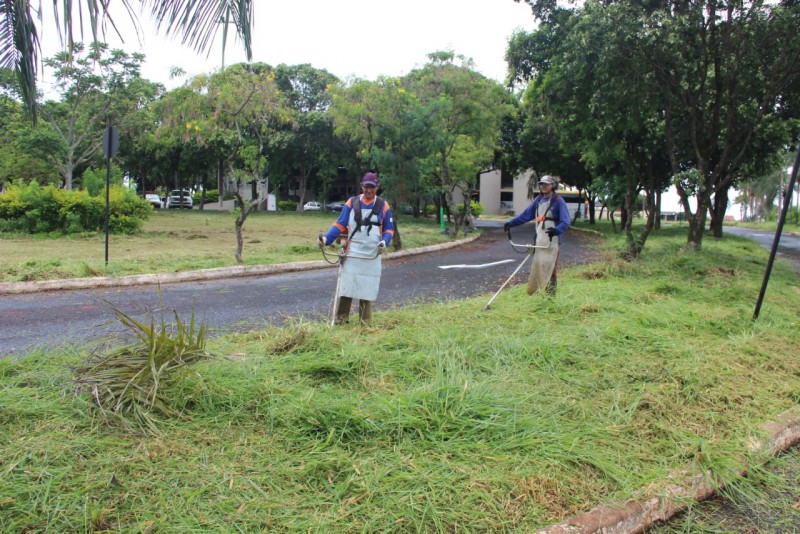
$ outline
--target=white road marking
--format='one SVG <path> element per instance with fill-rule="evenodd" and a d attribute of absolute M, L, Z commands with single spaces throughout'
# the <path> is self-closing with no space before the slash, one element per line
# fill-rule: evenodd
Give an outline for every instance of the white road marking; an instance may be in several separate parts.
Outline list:
<path fill-rule="evenodd" d="M 512 259 L 504 260 L 485 264 L 473 265 L 462 264 L 458 265 L 453 265 L 437 266 L 441 269 L 478 269 L 490 267 L 497 265 L 508 263 L 515 261 Z"/>

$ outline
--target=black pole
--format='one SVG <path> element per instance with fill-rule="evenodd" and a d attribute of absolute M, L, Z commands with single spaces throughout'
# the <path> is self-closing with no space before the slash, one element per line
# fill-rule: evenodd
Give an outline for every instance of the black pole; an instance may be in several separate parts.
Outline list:
<path fill-rule="evenodd" d="M 775 236 L 772 246 L 764 277 L 754 313 L 753 320 L 758 319 L 761 307 L 774 261 L 777 251 L 782 231 L 786 218 L 798 172 L 798 167 L 800 167 L 800 147 L 798 151 L 787 188 L 784 197 L 784 201 Z"/>
<path fill-rule="evenodd" d="M 107 157 L 106 193 L 105 220 L 105 262 L 106 268 L 108 264 L 109 252 L 109 227 L 110 207 L 109 209 L 110 201 L 110 196 L 109 192 L 110 188 L 110 157 Z"/>

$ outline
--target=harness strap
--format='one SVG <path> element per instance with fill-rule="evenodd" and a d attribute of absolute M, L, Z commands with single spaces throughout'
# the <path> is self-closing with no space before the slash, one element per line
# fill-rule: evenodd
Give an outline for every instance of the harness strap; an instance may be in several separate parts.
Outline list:
<path fill-rule="evenodd" d="M 359 196 L 351 197 L 351 205 L 353 210 L 356 227 L 349 239 L 351 239 L 358 232 L 361 230 L 362 224 L 362 217 L 361 202 Z M 371 230 L 374 225 L 372 221 L 373 216 L 378 216 L 380 222 L 380 214 L 383 209 L 385 201 L 382 197 L 377 196 L 375 200 L 372 208 L 367 218 L 367 235 L 369 235 Z M 376 225 L 382 226 L 382 221 Z"/>

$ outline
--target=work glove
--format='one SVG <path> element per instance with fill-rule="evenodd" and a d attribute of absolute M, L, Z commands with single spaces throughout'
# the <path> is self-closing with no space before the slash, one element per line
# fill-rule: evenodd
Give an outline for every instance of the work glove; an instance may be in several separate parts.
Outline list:
<path fill-rule="evenodd" d="M 318 237 L 318 246 L 321 248 L 325 246 L 327 244 L 326 241 L 325 237 L 321 234 Z"/>
<path fill-rule="evenodd" d="M 503 226 L 503 229 L 504 233 L 508 234 L 510 230 L 511 226 L 510 223 L 506 222 Z"/>
<path fill-rule="evenodd" d="M 378 246 L 379 252 L 385 252 L 387 246 L 385 241 L 384 240 L 380 240 L 382 241 L 379 241 Z"/>
<path fill-rule="evenodd" d="M 552 239 L 558 235 L 557 232 L 556 228 L 552 227 L 545 230 L 550 239 Z"/>

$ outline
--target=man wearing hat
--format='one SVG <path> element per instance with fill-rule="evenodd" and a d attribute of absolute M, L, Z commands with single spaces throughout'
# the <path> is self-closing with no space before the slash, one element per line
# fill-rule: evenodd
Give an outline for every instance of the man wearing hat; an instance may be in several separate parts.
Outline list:
<path fill-rule="evenodd" d="M 319 236 L 319 246 L 331 245 L 341 235 L 347 236 L 347 240 L 339 284 L 339 299 L 336 304 L 335 319 L 336 324 L 348 321 L 353 297 L 359 300 L 359 317 L 362 322 L 370 322 L 372 314 L 372 301 L 377 299 L 381 274 L 381 253 L 387 248 L 394 234 L 394 224 L 390 204 L 376 194 L 379 184 L 376 173 L 367 172 L 361 180 L 362 194 L 350 198 L 345 204 L 339 217 L 326 234 Z"/>
<path fill-rule="evenodd" d="M 510 228 L 536 220 L 536 230 L 534 236 L 534 242 L 537 246 L 550 245 L 546 248 L 536 248 L 530 272 L 527 291 L 530 295 L 544 288 L 547 294 L 555 296 L 557 285 L 557 271 L 558 251 L 562 236 L 568 229 L 571 221 L 568 209 L 564 200 L 555 192 L 558 186 L 558 182 L 553 176 L 545 175 L 538 182 L 540 192 L 523 212 L 504 224 L 504 232 L 509 233 Z"/>

